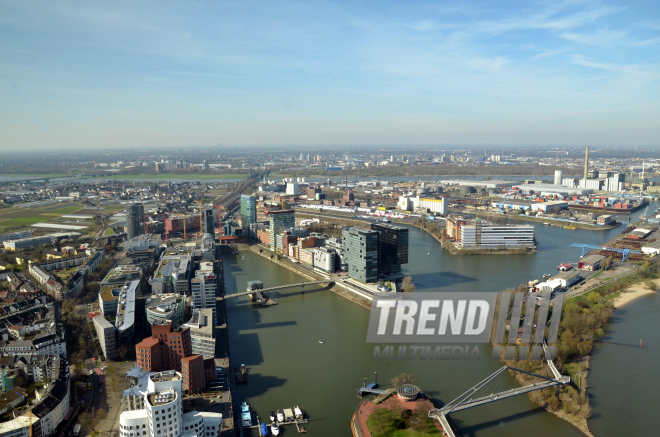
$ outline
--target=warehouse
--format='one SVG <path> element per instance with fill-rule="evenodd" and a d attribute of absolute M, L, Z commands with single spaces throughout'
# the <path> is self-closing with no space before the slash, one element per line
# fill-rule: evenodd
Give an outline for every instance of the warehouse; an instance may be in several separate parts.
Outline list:
<path fill-rule="evenodd" d="M 578 261 L 577 266 L 578 269 L 586 270 L 591 271 L 600 270 L 600 265 L 602 261 L 606 257 L 599 255 L 589 255 Z"/>

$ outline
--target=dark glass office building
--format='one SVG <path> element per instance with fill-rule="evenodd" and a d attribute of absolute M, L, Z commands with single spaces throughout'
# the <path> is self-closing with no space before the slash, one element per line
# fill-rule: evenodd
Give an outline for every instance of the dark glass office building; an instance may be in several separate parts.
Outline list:
<path fill-rule="evenodd" d="M 207 233 L 215 236 L 213 206 L 212 204 L 208 204 L 203 206 L 203 233 Z"/>
<path fill-rule="evenodd" d="M 350 277 L 359 281 L 367 283 L 377 282 L 378 278 L 378 232 L 363 229 L 355 227 L 344 227 L 342 230 L 342 246 L 343 256 L 348 265 L 348 273 Z"/>
<path fill-rule="evenodd" d="M 407 228 L 392 225 L 384 223 L 370 225 L 372 230 L 378 233 L 378 274 L 385 277 L 401 276 L 401 264 L 408 264 L 408 253 L 409 233 Z"/>
<path fill-rule="evenodd" d="M 135 237 L 144 233 L 143 222 L 144 224 L 144 207 L 142 203 L 132 203 L 127 205 L 126 210 L 127 233 L 127 237 L 129 240 Z"/>

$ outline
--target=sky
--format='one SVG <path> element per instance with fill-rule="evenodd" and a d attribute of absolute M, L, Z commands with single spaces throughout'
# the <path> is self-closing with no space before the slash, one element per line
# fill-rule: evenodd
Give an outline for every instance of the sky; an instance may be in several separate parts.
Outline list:
<path fill-rule="evenodd" d="M 359 145 L 657 145 L 660 151 L 660 3 L 656 0 L 604 1 L 345 1 L 93 1 L 0 1 L 0 150 L 79 148 L 86 149 L 227 146 Z"/>

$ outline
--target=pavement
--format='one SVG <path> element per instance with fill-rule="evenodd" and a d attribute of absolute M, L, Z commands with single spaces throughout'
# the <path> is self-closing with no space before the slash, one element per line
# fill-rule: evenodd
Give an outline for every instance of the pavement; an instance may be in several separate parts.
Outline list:
<path fill-rule="evenodd" d="M 122 394 L 124 389 L 128 388 L 128 381 L 125 376 L 126 372 L 137 365 L 135 361 L 128 361 L 118 365 L 118 374 L 122 382 L 122 386 L 115 395 L 111 390 L 107 390 L 106 383 L 98 388 L 103 391 L 95 392 L 92 401 L 95 408 L 103 408 L 109 410 L 106 418 L 99 422 L 95 429 L 101 433 L 99 435 L 105 437 L 119 437 L 119 417 L 122 411 L 121 404 Z"/>

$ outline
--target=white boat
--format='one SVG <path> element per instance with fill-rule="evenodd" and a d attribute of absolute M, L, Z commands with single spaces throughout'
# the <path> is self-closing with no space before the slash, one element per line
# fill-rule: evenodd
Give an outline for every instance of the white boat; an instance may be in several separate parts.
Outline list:
<path fill-rule="evenodd" d="M 280 429 L 277 423 L 272 423 L 271 426 L 271 434 L 275 436 L 280 435 Z"/>
<path fill-rule="evenodd" d="M 321 344 L 324 344 L 324 341 L 323 340 L 319 340 L 320 345 Z"/>
<path fill-rule="evenodd" d="M 303 420 L 303 413 L 299 406 L 295 406 L 294 408 L 294 412 L 296 420 Z"/>
<path fill-rule="evenodd" d="M 271 411 L 269 413 L 269 417 L 271 421 L 271 422 L 275 422 L 276 419 L 275 412 Z"/>
<path fill-rule="evenodd" d="M 277 409 L 277 422 L 281 422 L 280 423 L 284 422 L 285 418 L 283 410 L 279 409 L 278 411 Z"/>

